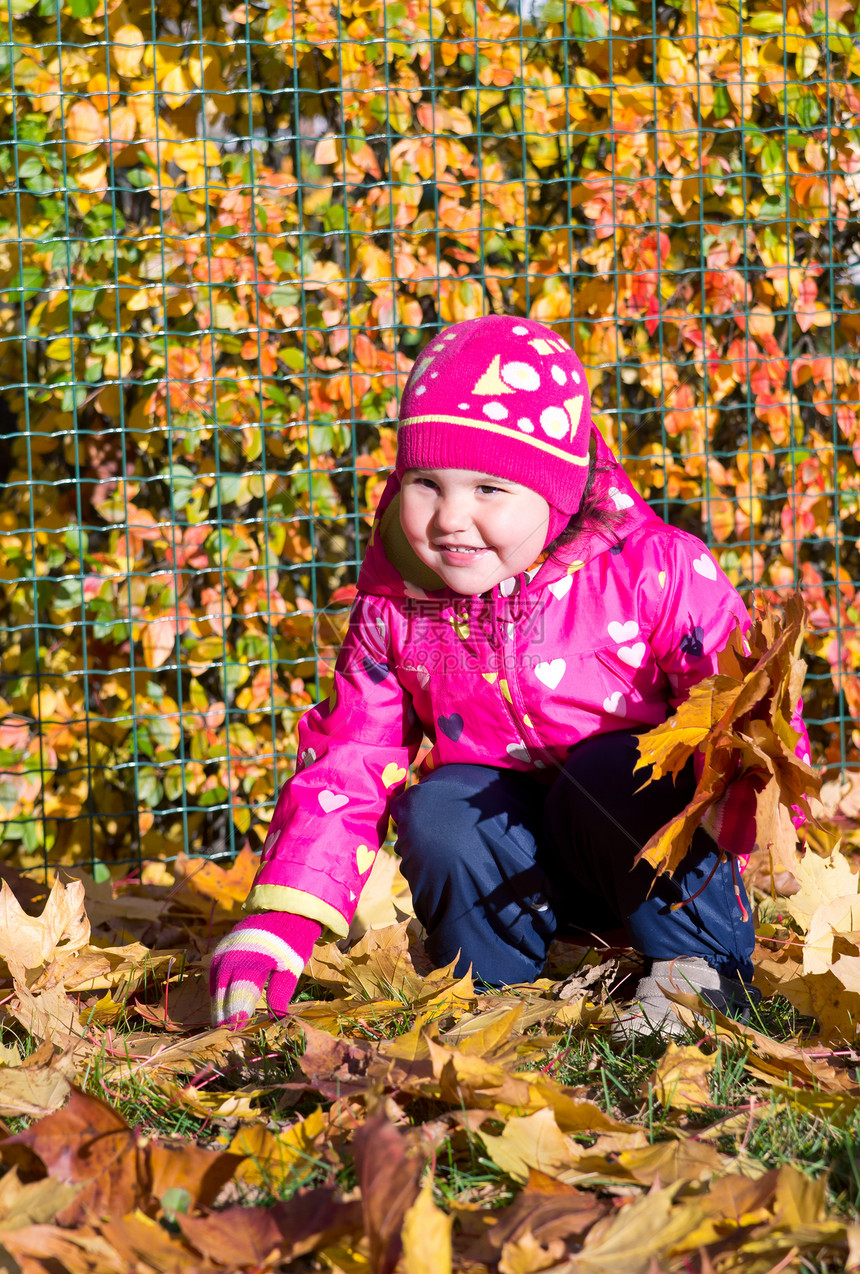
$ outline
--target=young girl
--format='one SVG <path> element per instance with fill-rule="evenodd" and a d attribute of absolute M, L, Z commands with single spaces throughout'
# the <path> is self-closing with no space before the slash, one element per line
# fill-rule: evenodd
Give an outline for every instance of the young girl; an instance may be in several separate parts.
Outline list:
<path fill-rule="evenodd" d="M 323 926 L 344 937 L 392 814 L 399 853 L 430 956 L 494 987 L 536 979 L 557 930 L 623 928 L 650 966 L 617 1030 L 681 1029 L 661 986 L 696 989 L 716 1008 L 743 1010 L 754 931 L 743 892 L 739 906 L 730 861 L 718 865 L 718 844 L 701 828 L 673 880 L 631 863 L 648 838 L 689 800 L 696 784 L 691 767 L 675 785 L 668 778 L 641 789 L 636 734 L 663 721 L 695 682 L 712 673 L 733 629 L 750 625 L 743 602 L 701 540 L 667 525 L 643 502 L 593 427 L 584 369 L 567 342 L 533 320 L 487 316 L 445 329 L 417 359 L 402 397 L 396 466 L 379 505 L 330 696 L 300 721 L 297 772 L 281 791 L 244 920 L 216 948 L 210 969 L 215 1021 L 247 1020 L 266 986 L 269 1010 L 282 1015 Z M 714 833 L 728 854 L 750 850 L 753 806 L 747 795 L 735 807 L 728 838 L 715 820 Z M 424 734 L 434 742 L 416 785 L 404 786 Z"/>

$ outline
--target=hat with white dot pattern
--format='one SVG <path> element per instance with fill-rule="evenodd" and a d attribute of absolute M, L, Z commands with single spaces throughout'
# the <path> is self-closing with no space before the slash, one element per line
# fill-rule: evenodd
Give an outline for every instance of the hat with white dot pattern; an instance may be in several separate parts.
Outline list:
<path fill-rule="evenodd" d="M 412 369 L 401 401 L 396 469 L 400 477 L 411 468 L 452 468 L 473 470 L 517 482 L 537 492 L 566 519 L 579 509 L 587 477 L 592 423 L 588 390 L 583 366 L 567 342 L 546 326 L 525 318 L 490 316 L 456 324 L 442 331 L 422 352 Z M 558 526 L 558 519 L 551 519 L 551 530 Z"/>

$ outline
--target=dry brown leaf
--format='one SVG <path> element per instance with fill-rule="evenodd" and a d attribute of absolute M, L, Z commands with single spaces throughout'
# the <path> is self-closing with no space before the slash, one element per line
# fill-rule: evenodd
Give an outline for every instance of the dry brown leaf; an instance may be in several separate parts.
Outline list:
<path fill-rule="evenodd" d="M 177 1190 L 183 1193 L 185 1209 L 196 1210 L 211 1207 L 225 1184 L 233 1178 L 243 1162 L 243 1154 L 233 1152 L 232 1148 L 226 1151 L 205 1149 L 192 1143 L 177 1146 L 149 1142 L 142 1147 L 146 1165 L 148 1188 L 152 1198 L 163 1205 L 168 1192 L 172 1192 L 174 1201 L 173 1210 L 179 1210 L 175 1204 Z"/>
<path fill-rule="evenodd" d="M 126 1215 L 109 1217 L 102 1222 L 100 1228 L 101 1235 L 117 1253 L 129 1271 L 152 1270 L 158 1274 L 165 1274 L 169 1271 L 193 1270 L 195 1274 L 203 1274 L 215 1266 L 202 1264 L 193 1249 L 184 1241 L 171 1235 L 156 1221 L 138 1209 Z"/>
<path fill-rule="evenodd" d="M 423 1184 L 417 1197 L 404 1216 L 401 1234 L 402 1242 L 402 1268 L 405 1274 L 450 1274 L 452 1266 L 452 1233 L 453 1219 L 437 1207 L 433 1200 L 432 1181 L 429 1177 Z"/>
<path fill-rule="evenodd" d="M 22 1183 L 14 1166 L 0 1178 L 0 1230 L 15 1230 L 30 1225 L 38 1225 L 50 1223 L 75 1197 L 83 1186 L 76 1184 L 62 1184 L 48 1177 L 35 1181 Z"/>
<path fill-rule="evenodd" d="M 379 930 L 401 922 L 414 916 L 410 889 L 400 870 L 400 859 L 393 853 L 383 848 L 375 857 L 370 873 L 362 888 L 357 908 L 350 925 L 349 937 L 352 942 L 358 940 L 370 929 Z"/>
<path fill-rule="evenodd" d="M 158 1033 L 134 1033 L 122 1038 L 115 1050 L 108 1052 L 101 1062 L 104 1078 L 117 1079 L 138 1074 L 159 1075 L 193 1072 L 208 1064 L 218 1064 L 242 1051 L 246 1042 L 259 1034 L 259 1028 L 250 1025 L 240 1028 L 221 1026 L 181 1039 Z M 278 1022 L 270 1026 L 274 1032 L 280 1029 Z"/>
<path fill-rule="evenodd" d="M 201 1218 L 178 1215 L 176 1220 L 185 1238 L 201 1253 L 222 1267 L 234 1269 L 263 1267 L 273 1256 L 282 1261 L 292 1260 L 334 1243 L 346 1236 L 360 1235 L 362 1227 L 362 1208 L 357 1200 L 343 1201 L 333 1186 L 310 1190 L 299 1190 L 287 1203 L 277 1203 L 271 1207 L 231 1207 Z"/>
<path fill-rule="evenodd" d="M 773 1221 L 773 1204 L 779 1173 L 775 1169 L 753 1178 L 732 1172 L 713 1181 L 707 1192 L 696 1196 L 695 1205 L 700 1215 L 699 1223 L 690 1228 L 670 1249 L 671 1255 L 699 1250 L 724 1238 L 734 1230 L 767 1223 Z"/>
<path fill-rule="evenodd" d="M 517 1000 L 512 1004 L 483 1001 L 478 1011 L 473 1014 L 465 1014 L 453 1029 L 445 1033 L 444 1044 L 457 1048 L 462 1053 L 478 1056 L 504 1064 L 514 1061 L 517 1055 L 517 1045 L 522 1039 L 522 1033 L 528 1023 L 524 1019 L 527 1007 L 523 1000 Z M 398 1055 L 393 1050 L 389 1055 Z"/>
<path fill-rule="evenodd" d="M 808 932 L 814 914 L 820 907 L 830 903 L 836 898 L 857 895 L 860 884 L 860 876 L 853 873 L 848 859 L 837 848 L 829 857 L 823 858 L 808 851 L 794 869 L 800 888 L 785 905 L 785 910 L 791 915 L 803 932 Z"/>
<path fill-rule="evenodd" d="M 459 977 L 453 973 L 455 962 L 424 974 L 415 967 L 409 932 L 409 920 L 380 929 L 371 929 L 345 954 L 337 943 L 317 944 L 308 965 L 308 971 L 315 981 L 336 994 L 357 996 L 366 1000 L 393 999 L 402 1012 L 404 1005 L 428 1007 L 462 1001 L 463 1006 L 475 998 L 471 976 Z"/>
<path fill-rule="evenodd" d="M 717 723 L 722 722 L 737 700 L 739 692 L 738 681 L 720 672 L 694 685 L 685 701 L 667 721 L 640 736 L 640 757 L 637 761 L 635 771 L 653 765 L 653 773 L 648 781 L 659 779 L 667 774 L 677 776 L 700 745 L 707 740 Z"/>
<path fill-rule="evenodd" d="M 551 1079 L 536 1072 L 509 1071 L 504 1065 L 448 1047 L 428 1036 L 430 1074 L 417 1068 L 414 1075 L 397 1075 L 398 1085 L 425 1096 L 438 1098 L 458 1108 L 494 1109 L 504 1118 L 535 1112 L 545 1108 L 551 1109 L 559 1128 L 565 1133 L 627 1131 L 629 1126 L 611 1118 L 592 1102 L 583 1099 L 573 1090 L 567 1090 Z"/>
<path fill-rule="evenodd" d="M 34 917 L 24 911 L 5 879 L 0 886 L 0 955 L 10 968 L 27 971 L 42 970 L 58 956 L 72 955 L 86 946 L 90 936 L 90 925 L 84 907 L 84 885 L 77 880 L 65 885 L 56 879 L 41 915 Z M 29 980 L 21 973 L 19 981 Z"/>
<path fill-rule="evenodd" d="M 713 1105 L 710 1093 L 709 1078 L 719 1057 L 718 1051 L 707 1056 L 695 1045 L 679 1046 L 669 1041 L 666 1051 L 651 1076 L 644 1081 L 642 1087 L 644 1097 L 651 1091 L 664 1108 L 681 1110 L 709 1108 Z"/>
<path fill-rule="evenodd" d="M 180 896 L 184 904 L 210 917 L 215 906 L 232 919 L 240 919 L 243 904 L 252 889 L 261 858 L 245 845 L 228 868 L 221 867 L 217 862 L 202 858 L 190 858 L 180 852 L 174 863 L 175 884 L 174 897 Z"/>
<path fill-rule="evenodd" d="M 22 1024 L 25 1030 L 37 1040 L 50 1043 L 62 1054 L 70 1053 L 78 1059 L 92 1053 L 95 1046 L 87 1037 L 86 1029 L 80 1024 L 77 1004 L 58 986 L 33 995 L 22 983 L 15 981 L 13 999 L 5 1006 L 8 1013 Z"/>
<path fill-rule="evenodd" d="M 131 943 L 118 947 L 94 947 L 89 945 L 75 952 L 58 955 L 29 986 L 32 991 L 40 991 L 58 985 L 68 990 L 85 993 L 97 990 L 118 989 L 122 995 L 130 994 L 141 985 L 161 981 L 172 973 L 180 974 L 184 966 L 186 953 L 178 950 L 151 951 L 140 943 Z"/>
<path fill-rule="evenodd" d="M 293 1187 L 313 1175 L 319 1166 L 319 1141 L 329 1132 L 330 1121 L 319 1106 L 314 1112 L 275 1135 L 259 1122 L 242 1128 L 233 1139 L 229 1148 L 233 1153 L 242 1156 L 244 1161 L 236 1172 L 236 1179 L 251 1185 L 263 1186 L 273 1194 L 279 1194 L 288 1183 Z"/>
<path fill-rule="evenodd" d="M 514 1180 L 526 1183 L 532 1170 L 554 1177 L 577 1162 L 580 1149 L 560 1131 L 552 1111 L 548 1107 L 527 1116 L 508 1118 L 500 1135 L 494 1136 L 481 1130 L 479 1134 L 490 1159 Z"/>
<path fill-rule="evenodd" d="M 852 1073 L 843 1068 L 834 1067 L 795 1043 L 774 1040 L 736 1019 L 729 1018 L 712 1007 L 705 1005 L 697 995 L 668 989 L 664 993 L 678 1008 L 679 1016 L 686 1024 L 695 1025 L 695 1014 L 706 1013 L 710 1031 L 719 1039 L 741 1039 L 750 1049 L 745 1065 L 750 1073 L 769 1082 L 776 1078 L 782 1081 L 788 1079 L 804 1088 L 820 1089 L 827 1092 L 858 1092 L 857 1082 Z"/>
<path fill-rule="evenodd" d="M 712 1179 L 726 1170 L 730 1161 L 707 1143 L 689 1140 L 685 1141 L 669 1141 L 607 1153 L 595 1153 L 595 1147 L 581 1152 L 574 1168 L 561 1174 L 562 1179 L 572 1184 L 581 1184 L 589 1179 L 623 1181 L 649 1186 L 656 1182 L 670 1185 L 681 1182 L 700 1182 Z"/>
<path fill-rule="evenodd" d="M 262 1119 L 259 1101 L 270 1091 L 266 1088 L 246 1086 L 231 1092 L 211 1091 L 197 1087 L 192 1082 L 182 1087 L 161 1074 L 150 1077 L 150 1082 L 177 1107 L 185 1107 L 204 1119 L 253 1121 Z"/>
<path fill-rule="evenodd" d="M 797 838 L 789 813 L 794 805 L 814 822 L 808 799 L 818 793 L 819 781 L 813 770 L 793 754 L 798 737 L 789 724 L 791 713 L 802 686 L 805 665 L 798 656 L 804 632 L 805 610 L 799 594 L 786 604 L 784 621 L 774 611 L 757 620 L 746 637 L 748 654 L 738 629 L 718 658 L 719 671 L 693 687 L 687 698 L 665 722 L 639 736 L 640 756 L 637 767 L 653 766 L 647 783 L 667 773 L 676 774 L 697 752 L 702 756 L 701 770 L 695 793 L 685 809 L 653 835 L 635 859 L 647 861 L 658 873 L 674 871 L 684 857 L 705 812 L 724 795 L 729 783 L 742 774 L 759 776 L 763 786 L 757 798 L 756 843 L 761 847 L 770 847 L 774 862 L 791 871 Z"/>
<path fill-rule="evenodd" d="M 143 1164 L 134 1134 L 122 1118 L 103 1102 L 74 1089 L 66 1107 L 41 1119 L 25 1131 L 0 1142 L 0 1155 L 8 1163 L 27 1162 L 28 1152 L 38 1157 L 51 1177 L 62 1183 L 80 1185 L 84 1187 L 58 1217 L 62 1224 L 69 1225 L 82 1221 L 91 1212 L 97 1216 L 123 1215 L 143 1203 L 147 1196 Z"/>
<path fill-rule="evenodd" d="M 853 1124 L 860 1109 L 860 1096 L 843 1093 L 817 1093 L 795 1088 L 784 1084 L 773 1084 L 771 1091 L 781 1096 L 786 1106 L 794 1112 L 816 1116 L 826 1121 L 831 1126 L 838 1128 Z"/>
<path fill-rule="evenodd" d="M 566 1244 L 560 1239 L 551 1239 L 546 1247 L 540 1243 L 530 1230 L 524 1230 L 521 1234 L 507 1243 L 504 1247 L 498 1259 L 499 1274 L 533 1274 L 552 1267 L 557 1267 L 566 1253 Z"/>
<path fill-rule="evenodd" d="M 72 1231 L 57 1226 L 33 1224 L 2 1235 L 2 1245 L 17 1263 L 24 1274 L 40 1274 L 44 1271 L 62 1271 L 66 1274 L 127 1274 L 130 1267 L 110 1243 L 88 1225 Z M 14 1271 L 15 1266 L 9 1266 L 10 1271 Z"/>
<path fill-rule="evenodd" d="M 17 1055 L 17 1050 L 4 1050 L 4 1060 L 0 1067 L 0 1116 L 6 1118 L 17 1116 L 39 1117 L 59 1108 L 67 1098 L 75 1078 L 76 1066 L 73 1052 L 55 1053 L 50 1044 L 45 1052 L 38 1050 L 40 1058 L 34 1065 L 30 1057 L 26 1065 L 18 1055 L 15 1061 L 6 1060 L 13 1053 Z"/>
<path fill-rule="evenodd" d="M 595 1222 L 614 1210 L 611 1202 L 534 1171 L 529 1174 L 528 1185 L 508 1207 L 493 1213 L 491 1226 L 468 1247 L 466 1253 L 467 1260 L 491 1267 L 498 1263 L 501 1272 L 503 1259 L 506 1269 L 520 1268 L 526 1255 L 531 1258 L 531 1268 L 543 1268 L 544 1264 L 555 1264 L 559 1258 L 559 1245 L 570 1239 L 578 1240 L 591 1229 Z M 539 1249 L 553 1258 L 544 1262 Z"/>
<path fill-rule="evenodd" d="M 559 1268 L 568 1274 L 651 1274 L 653 1260 L 669 1247 L 698 1221 L 699 1215 L 695 1207 L 673 1208 L 673 1200 L 678 1189 L 674 1187 L 653 1189 L 646 1195 L 622 1208 L 617 1214 L 598 1221 L 585 1237 L 582 1249 Z"/>
<path fill-rule="evenodd" d="M 743 869 L 743 879 L 749 893 L 754 890 L 774 901 L 796 894 L 799 890 L 799 884 L 794 870 L 797 865 L 797 858 L 791 869 L 783 867 L 776 861 L 772 846 L 766 846 L 760 849 L 754 849 Z"/>
<path fill-rule="evenodd" d="M 277 1205 L 272 1209 L 252 1206 L 226 1208 L 205 1217 L 196 1217 L 178 1214 L 176 1220 L 184 1237 L 204 1257 L 230 1269 L 263 1268 L 275 1254 L 279 1254 L 284 1245 L 284 1236 L 276 1214 Z"/>
<path fill-rule="evenodd" d="M 834 945 L 837 935 L 847 935 L 860 930 L 860 894 L 855 894 L 839 897 L 818 907 L 813 914 L 802 949 L 802 967 L 805 974 L 825 973 L 834 962 Z"/>
<path fill-rule="evenodd" d="M 419 1182 L 423 1165 L 422 1157 L 409 1147 L 405 1135 L 382 1117 L 375 1117 L 360 1127 L 353 1140 L 356 1169 L 361 1192 L 361 1202 L 365 1233 L 369 1242 L 371 1264 L 375 1274 L 392 1274 L 401 1256 L 403 1245 L 403 1224 L 405 1216 L 415 1203 L 420 1191 Z"/>

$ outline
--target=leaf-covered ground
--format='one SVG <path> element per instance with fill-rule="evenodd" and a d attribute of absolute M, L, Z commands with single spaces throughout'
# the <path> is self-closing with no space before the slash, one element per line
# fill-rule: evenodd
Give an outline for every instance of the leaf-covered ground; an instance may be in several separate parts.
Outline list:
<path fill-rule="evenodd" d="M 687 1041 L 617 1046 L 608 1029 L 637 969 L 631 952 L 557 942 L 544 979 L 494 994 L 478 994 L 470 978 L 429 968 L 393 859 L 384 854 L 362 906 L 363 935 L 350 946 L 320 943 L 289 1017 L 275 1024 L 262 1017 L 242 1030 L 209 1027 L 205 980 L 207 952 L 236 917 L 257 863 L 247 851 L 228 870 L 200 859 L 147 867 L 142 881 L 115 884 L 61 876 L 49 891 L 5 869 L 0 911 L 4 1022 L 0 1072 L 0 1268 L 28 1273 L 281 1269 L 417 1274 L 566 1270 L 569 1274 L 745 1271 L 749 1274 L 860 1269 L 860 1092 L 855 1026 L 860 1015 L 860 880 L 841 853 L 824 859 L 808 851 L 792 898 L 761 901 L 756 978 L 766 997 L 749 1026 L 693 1014 L 697 1001 L 679 992 L 676 1012 L 690 1025 Z"/>

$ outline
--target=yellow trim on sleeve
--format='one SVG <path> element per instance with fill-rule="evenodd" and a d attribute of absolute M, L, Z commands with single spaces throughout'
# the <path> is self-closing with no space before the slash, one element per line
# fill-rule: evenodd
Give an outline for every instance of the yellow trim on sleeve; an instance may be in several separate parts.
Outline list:
<path fill-rule="evenodd" d="M 264 911 L 287 912 L 314 920 L 332 931 L 339 937 L 347 937 L 349 930 L 349 924 L 337 910 L 314 895 L 291 887 L 264 884 L 255 886 L 251 891 L 243 907 L 244 912 L 253 913 Z"/>

